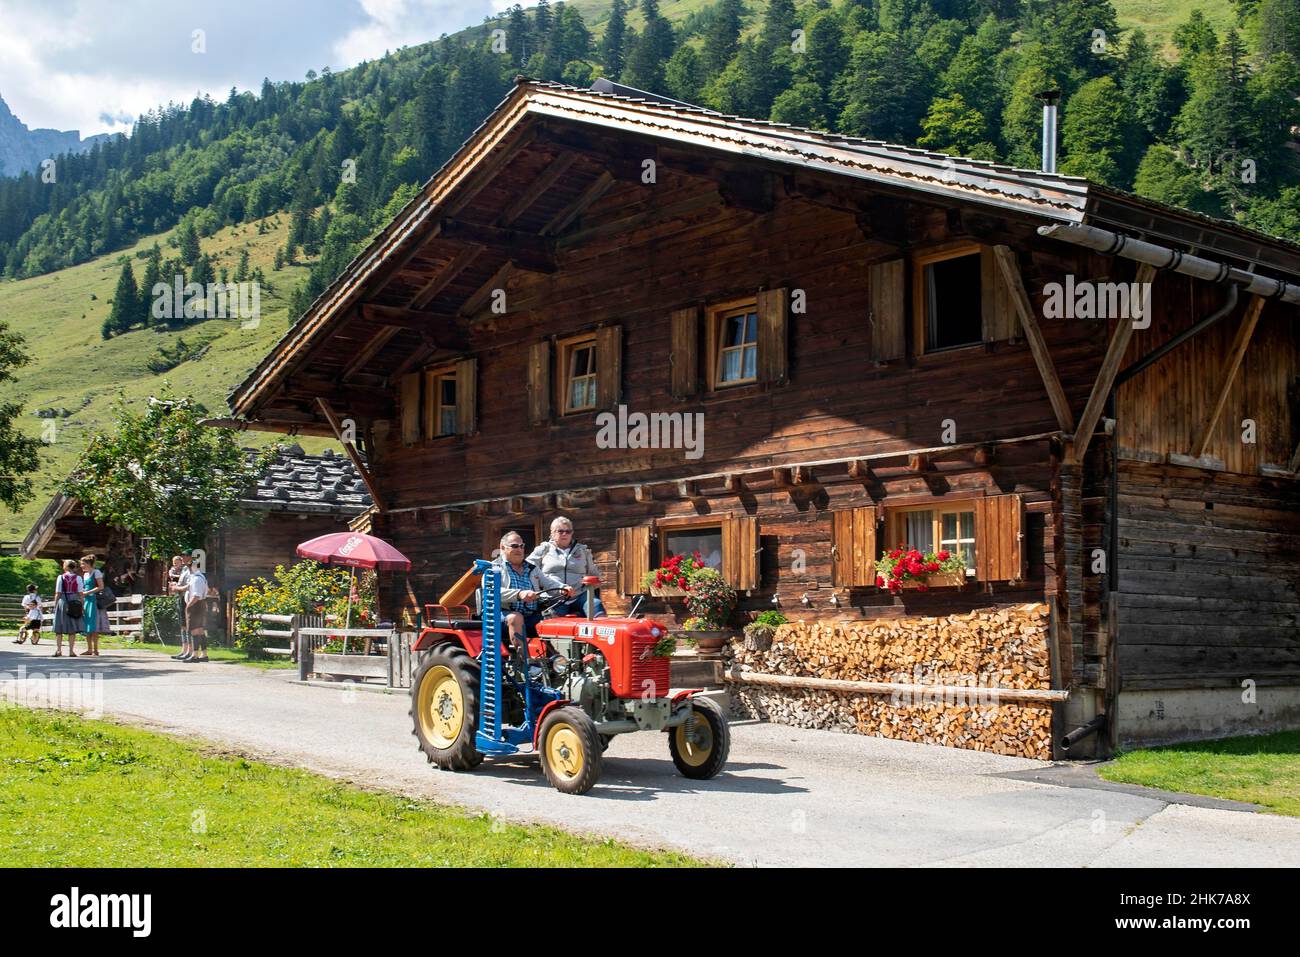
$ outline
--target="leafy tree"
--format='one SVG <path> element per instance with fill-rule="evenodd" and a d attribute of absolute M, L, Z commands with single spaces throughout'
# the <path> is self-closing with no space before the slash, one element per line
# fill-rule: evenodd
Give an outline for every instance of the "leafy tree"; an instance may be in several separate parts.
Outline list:
<path fill-rule="evenodd" d="M 626 0 L 613 0 L 609 19 L 599 47 L 599 54 L 607 76 L 617 78 L 622 74 L 624 67 L 627 33 L 626 15 L 627 9 Z"/>
<path fill-rule="evenodd" d="M 770 51 L 782 50 L 789 51 L 793 40 L 793 32 L 799 25 L 793 0 L 769 0 L 764 17 L 761 35 L 762 45 Z"/>
<path fill-rule="evenodd" d="M 1134 171 L 1133 158 L 1138 146 L 1138 134 L 1133 119 L 1131 106 L 1112 77 L 1100 77 L 1084 83 L 1069 100 L 1063 113 L 1061 128 L 1065 156 L 1060 165 L 1061 172 L 1085 177 L 1095 182 L 1116 186 L 1128 186 Z"/>
<path fill-rule="evenodd" d="M 178 240 L 179 249 L 182 262 L 189 267 L 196 265 L 199 260 L 201 253 L 200 240 L 193 220 L 187 220 L 181 224 Z"/>
<path fill-rule="evenodd" d="M 920 146 L 941 152 L 985 160 L 997 160 L 997 150 L 991 142 L 987 122 L 982 114 L 965 103 L 961 94 L 955 93 L 949 96 L 937 98 L 931 105 L 929 112 L 921 124 L 923 134 L 917 142 Z"/>
<path fill-rule="evenodd" d="M 705 31 L 700 57 L 707 74 L 713 77 L 723 70 L 735 55 L 738 49 L 741 26 L 741 17 L 743 10 L 740 0 L 720 0 L 713 9 L 713 15 Z"/>
<path fill-rule="evenodd" d="M 1162 138 L 1168 133 L 1178 102 L 1182 97 L 1181 72 L 1167 65 L 1149 44 L 1142 30 L 1134 30 L 1128 37 L 1117 78 L 1124 93 L 1134 111 L 1134 117 L 1150 140 Z"/>
<path fill-rule="evenodd" d="M 803 80 L 779 94 L 774 101 L 770 117 L 772 121 L 791 125 L 824 130 L 829 129 L 831 124 L 827 118 L 827 109 L 821 87 L 814 83 Z"/>
<path fill-rule="evenodd" d="M 131 409 L 122 398 L 116 406 L 114 432 L 93 431 L 72 475 L 64 484 L 64 491 L 80 500 L 88 514 L 99 523 L 127 529 L 149 541 L 151 557 L 160 558 L 202 547 L 209 535 L 235 515 L 240 496 L 269 467 L 279 450 L 276 446 L 252 455 L 241 448 L 234 430 L 208 428 L 200 424 L 204 414 L 191 400 L 151 400 L 143 412 Z"/>
<path fill-rule="evenodd" d="M 1177 27 L 1172 34 L 1172 41 L 1184 61 L 1189 61 L 1203 54 L 1215 52 L 1218 45 L 1218 37 L 1212 26 L 1205 18 L 1201 10 L 1197 8 L 1192 10 L 1187 21 Z"/>
<path fill-rule="evenodd" d="M 1212 197 L 1203 190 L 1198 173 L 1181 161 L 1174 150 L 1164 144 L 1155 144 L 1146 153 L 1139 164 L 1134 182 L 1134 189 L 1138 194 L 1157 201 L 1205 212 L 1213 211 L 1215 204 Z"/>
<path fill-rule="evenodd" d="M 623 82 L 636 88 L 654 92 L 662 92 L 664 88 L 664 67 L 674 52 L 675 40 L 671 24 L 659 11 L 657 0 L 642 0 L 641 8 L 646 22 L 644 28 L 637 37 L 627 57 L 622 76 Z"/>
<path fill-rule="evenodd" d="M 22 413 L 22 404 L 7 400 L 15 391 L 6 385 L 0 394 L 5 397 L 0 403 L 0 503 L 12 511 L 17 511 L 32 498 L 32 479 L 24 477 L 39 470 L 39 441 L 20 432 L 14 425 Z M 31 358 L 22 335 L 10 330 L 7 324 L 0 318 L 0 384 L 16 382 L 15 371 L 29 363 Z"/>
<path fill-rule="evenodd" d="M 699 56 L 692 45 L 682 44 L 668 62 L 665 71 L 665 85 L 667 90 L 673 97 L 688 103 L 698 103 L 701 99 L 702 88 L 706 80 L 705 72 Z"/>
<path fill-rule="evenodd" d="M 840 81 L 845 106 L 840 118 L 840 126 L 846 133 L 898 143 L 907 143 L 915 140 L 928 103 L 925 93 L 926 82 L 921 65 L 912 47 L 897 33 L 862 33 L 855 39 L 848 69 Z"/>
<path fill-rule="evenodd" d="M 123 264 L 116 287 L 109 315 L 105 321 L 102 332 L 105 339 L 128 331 L 139 317 L 139 292 L 130 260 Z"/>

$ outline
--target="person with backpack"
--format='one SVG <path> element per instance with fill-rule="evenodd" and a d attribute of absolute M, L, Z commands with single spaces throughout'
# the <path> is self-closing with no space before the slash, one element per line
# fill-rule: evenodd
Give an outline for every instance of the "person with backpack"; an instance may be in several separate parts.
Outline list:
<path fill-rule="evenodd" d="M 69 657 L 76 657 L 75 649 L 76 637 L 81 630 L 84 607 L 84 602 L 81 593 L 81 579 L 77 573 L 78 564 L 69 558 L 63 562 L 64 572 L 56 580 L 55 590 L 56 602 L 53 627 L 56 635 L 56 651 L 53 657 L 62 657 L 63 636 L 67 635 L 69 643 Z"/>
<path fill-rule="evenodd" d="M 80 561 L 84 601 L 82 624 L 82 630 L 86 636 L 86 649 L 83 655 L 99 656 L 99 635 L 103 633 L 111 634 L 111 623 L 106 611 L 116 601 L 116 596 L 107 584 L 102 570 L 96 568 L 96 555 L 90 554 L 82 557 Z"/>

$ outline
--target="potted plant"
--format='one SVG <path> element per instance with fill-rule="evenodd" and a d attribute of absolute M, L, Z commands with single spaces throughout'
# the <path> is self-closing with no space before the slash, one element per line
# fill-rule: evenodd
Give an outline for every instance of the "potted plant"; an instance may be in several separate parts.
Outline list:
<path fill-rule="evenodd" d="M 737 601 L 736 591 L 716 569 L 706 567 L 695 570 L 688 582 L 686 603 L 691 616 L 683 625 L 686 630 L 695 641 L 700 652 L 704 654 L 717 654 L 733 634 L 728 625 Z"/>
<path fill-rule="evenodd" d="M 768 610 L 761 612 L 753 616 L 752 621 L 744 627 L 744 648 L 749 651 L 763 652 L 769 649 L 777 628 L 789 620 L 781 612 Z"/>
<path fill-rule="evenodd" d="M 941 550 L 922 553 L 917 549 L 905 544 L 901 544 L 895 549 L 883 552 L 877 561 L 877 586 L 894 594 L 900 593 L 904 588 L 925 591 L 938 587 L 960 587 L 966 583 L 966 562 L 963 554 Z"/>

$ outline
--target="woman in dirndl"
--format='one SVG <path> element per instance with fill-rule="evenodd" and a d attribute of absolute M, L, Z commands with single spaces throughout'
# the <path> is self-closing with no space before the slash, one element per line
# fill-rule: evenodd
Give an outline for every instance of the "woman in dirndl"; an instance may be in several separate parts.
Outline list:
<path fill-rule="evenodd" d="M 99 656 L 99 635 L 103 633 L 111 634 L 111 623 L 107 613 L 107 602 L 100 599 L 105 587 L 105 581 L 103 571 L 96 568 L 96 556 L 91 554 L 82 557 L 80 564 L 83 577 L 83 591 L 85 598 L 85 606 L 82 623 L 87 645 L 83 655 Z"/>

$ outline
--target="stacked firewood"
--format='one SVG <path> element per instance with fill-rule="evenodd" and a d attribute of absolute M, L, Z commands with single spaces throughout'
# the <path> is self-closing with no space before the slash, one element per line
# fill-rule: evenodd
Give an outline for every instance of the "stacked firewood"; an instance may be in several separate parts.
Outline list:
<path fill-rule="evenodd" d="M 802 727 L 831 729 L 1036 758 L 1051 758 L 1051 707 L 1049 703 L 1008 700 L 997 695 L 993 689 L 1050 689 L 1048 646 L 1049 611 L 1046 603 L 992 607 L 939 618 L 879 619 L 861 622 L 795 622 L 781 626 L 765 652 L 735 647 L 726 666 L 743 672 L 852 681 L 886 682 L 909 687 L 873 692 L 777 687 L 728 681 L 733 710 L 739 715 Z"/>

